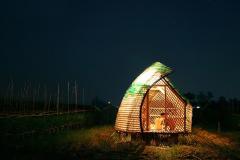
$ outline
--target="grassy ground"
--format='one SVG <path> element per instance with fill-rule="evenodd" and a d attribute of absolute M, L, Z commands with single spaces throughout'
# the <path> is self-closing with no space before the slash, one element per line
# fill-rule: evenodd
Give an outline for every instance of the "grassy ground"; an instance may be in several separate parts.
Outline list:
<path fill-rule="evenodd" d="M 22 139 L 5 139 L 1 141 L 1 150 L 3 159 L 71 159 L 75 160 L 80 159 L 240 159 L 240 132 L 223 133 L 219 134 L 215 132 L 211 132 L 200 128 L 193 128 L 193 134 L 186 136 L 180 136 L 178 144 L 175 144 L 171 146 L 149 146 L 140 141 L 128 142 L 124 142 L 114 131 L 113 127 L 109 126 L 101 126 L 88 129 L 83 129 L 68 131 L 66 131 L 51 135 L 39 135 L 35 137 L 31 137 Z"/>

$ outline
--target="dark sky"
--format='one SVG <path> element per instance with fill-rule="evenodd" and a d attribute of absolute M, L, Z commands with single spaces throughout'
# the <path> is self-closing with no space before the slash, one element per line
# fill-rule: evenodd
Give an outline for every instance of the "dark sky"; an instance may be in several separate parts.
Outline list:
<path fill-rule="evenodd" d="M 23 1 L 17 0 L 0 2 L 0 27 L 1 31 L 0 44 L 0 72 L 2 85 L 11 79 L 17 83 L 21 83 L 27 80 L 45 83 L 51 86 L 56 86 L 57 82 L 67 80 L 77 80 L 80 89 L 84 87 L 88 100 L 97 95 L 102 99 L 110 100 L 118 106 L 125 91 L 130 84 L 143 70 L 157 60 L 174 69 L 171 79 L 182 92 L 212 91 L 216 98 L 221 95 L 228 97 L 239 97 L 240 77 L 239 71 L 240 65 L 240 1 L 203 0 L 197 1 L 183 1 L 179 0 L 153 1 L 140 0 L 122 1 L 105 1 L 101 0 L 91 1 L 75 1 L 47 0 Z"/>

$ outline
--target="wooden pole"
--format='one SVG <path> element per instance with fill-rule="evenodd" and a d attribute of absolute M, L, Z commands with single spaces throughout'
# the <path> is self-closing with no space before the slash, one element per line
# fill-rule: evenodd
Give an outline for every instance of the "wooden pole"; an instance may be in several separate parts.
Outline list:
<path fill-rule="evenodd" d="M 35 104 L 35 89 L 33 87 L 33 93 L 32 93 L 33 95 L 32 99 L 33 98 L 32 106 L 33 104 L 33 112 L 34 114 Z"/>
<path fill-rule="evenodd" d="M 14 89 L 13 91 L 14 87 L 13 80 L 11 80 L 11 86 L 10 93 L 11 91 L 10 96 L 10 106 L 12 107 L 13 111 L 14 112 L 15 112 L 14 101 Z"/>
<path fill-rule="evenodd" d="M 77 84 L 75 80 L 75 112 L 77 109 Z"/>
<path fill-rule="evenodd" d="M 149 130 L 149 115 L 150 117 L 149 112 L 149 93 L 148 91 L 147 95 L 146 99 L 147 97 L 146 109 L 146 113 L 147 111 L 146 115 L 147 129 L 148 132 Z"/>
<path fill-rule="evenodd" d="M 23 103 L 23 113 L 25 113 L 25 100 L 26 102 L 25 97 L 26 83 L 28 82 L 25 82 L 23 90 L 23 95 L 22 99 Z"/>
<path fill-rule="evenodd" d="M 83 87 L 82 94 L 82 102 L 84 106 L 85 103 L 85 92 Z"/>
<path fill-rule="evenodd" d="M 31 101 L 30 91 L 31 93 L 30 87 L 31 89 L 31 83 L 32 82 L 28 81 L 28 84 L 26 92 L 27 98 L 27 103 L 26 101 L 27 105 L 27 112 L 28 112 L 32 111 L 30 109 L 30 105 L 32 104 L 28 103 Z"/>
<path fill-rule="evenodd" d="M 46 112 L 47 108 L 47 87 L 48 86 L 44 85 L 44 110 L 43 108 L 44 111 L 42 112 Z"/>
<path fill-rule="evenodd" d="M 56 106 L 57 110 L 57 116 L 59 113 L 59 95 L 60 91 L 59 87 L 59 83 L 58 82 L 57 95 L 57 102 Z"/>
<path fill-rule="evenodd" d="M 68 80 L 67 87 L 67 95 L 68 101 L 67 99 L 68 103 L 67 101 L 68 105 L 68 115 L 69 113 L 69 96 L 70 98 L 69 93 L 69 91 L 70 85 Z"/>
<path fill-rule="evenodd" d="M 165 99 L 164 102 L 165 108 L 165 112 L 164 117 L 165 115 L 164 119 L 165 121 L 164 124 L 165 122 L 165 126 L 164 130 L 166 131 L 167 127 L 166 123 L 167 111 L 166 113 L 167 103 L 167 97 L 166 93 L 167 95 L 166 88 L 166 84 L 164 87 L 165 96 L 164 94 L 165 97 L 163 98 Z"/>
<path fill-rule="evenodd" d="M 10 96 L 9 95 L 9 91 L 11 87 L 11 85 L 9 81 L 8 86 L 6 91 L 5 102 L 5 111 L 8 115 L 9 113 L 9 105 L 10 107 L 9 103 L 10 104 L 9 98 Z"/>
<path fill-rule="evenodd" d="M 49 98 L 48 109 L 48 113 L 49 113 L 51 105 L 51 94 Z"/>

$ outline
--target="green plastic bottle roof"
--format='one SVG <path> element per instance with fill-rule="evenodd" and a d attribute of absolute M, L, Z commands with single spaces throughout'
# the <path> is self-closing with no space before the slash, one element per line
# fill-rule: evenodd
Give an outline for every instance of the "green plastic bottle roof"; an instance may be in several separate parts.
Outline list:
<path fill-rule="evenodd" d="M 126 92 L 125 95 L 125 96 L 137 94 L 141 95 L 145 93 L 149 86 L 150 86 L 156 81 L 160 78 L 168 74 L 172 71 L 172 69 L 159 62 L 156 62 L 151 65 L 151 66 L 144 70 L 144 72 L 137 77 L 133 82 Z"/>
<path fill-rule="evenodd" d="M 154 63 L 149 67 L 145 70 L 151 69 L 155 69 L 163 75 L 165 75 L 171 72 L 173 70 L 169 67 L 168 67 L 165 65 L 159 62 L 156 62 Z"/>

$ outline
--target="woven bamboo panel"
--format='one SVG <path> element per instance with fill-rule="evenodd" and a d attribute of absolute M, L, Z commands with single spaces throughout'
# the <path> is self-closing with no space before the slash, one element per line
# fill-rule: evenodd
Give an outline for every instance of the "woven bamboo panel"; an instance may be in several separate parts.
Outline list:
<path fill-rule="evenodd" d="M 129 95 L 126 100 L 124 98 L 119 109 L 116 121 L 115 128 L 116 130 L 130 132 L 140 132 L 139 112 L 139 107 L 141 103 L 141 101 L 143 97 L 141 95 L 135 96 L 137 95 L 133 96 Z"/>
<path fill-rule="evenodd" d="M 120 105 L 117 116 L 115 124 L 115 129 L 119 131 L 130 132 L 141 132 L 140 121 L 140 107 L 144 96 L 148 88 L 141 88 L 141 92 L 133 94 L 129 94 L 125 95 Z M 156 72 L 146 81 L 146 84 L 150 84 L 147 86 L 149 86 L 159 79 L 160 75 L 160 73 Z M 135 82 L 137 80 L 136 78 Z"/>
<path fill-rule="evenodd" d="M 145 97 L 144 102 L 142 108 L 142 123 L 143 131 L 146 132 L 150 132 L 167 133 L 165 132 L 173 133 L 184 132 L 185 128 L 185 110 L 184 112 L 185 106 L 185 102 L 181 99 L 176 94 L 168 84 L 161 80 L 153 86 Z"/>
<path fill-rule="evenodd" d="M 192 130 L 192 107 L 189 103 L 186 107 L 186 130 L 187 132 L 191 132 Z"/>

